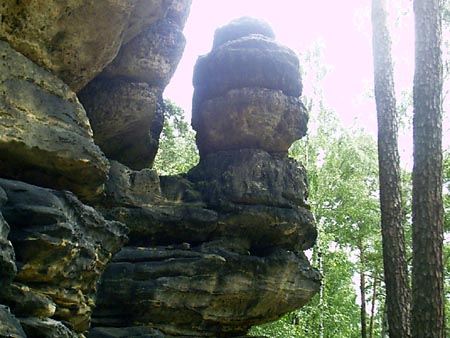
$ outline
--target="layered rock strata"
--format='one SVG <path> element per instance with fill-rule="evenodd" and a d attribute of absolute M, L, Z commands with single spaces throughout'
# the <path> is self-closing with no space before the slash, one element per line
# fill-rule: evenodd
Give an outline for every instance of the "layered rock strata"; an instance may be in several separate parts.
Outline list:
<path fill-rule="evenodd" d="M 189 12 L 190 0 L 110 0 L 101 2 L 71 1 L 25 2 L 5 0 L 0 6 L 0 302 L 0 336 L 23 337 L 85 337 L 90 326 L 92 309 L 95 305 L 98 279 L 111 258 L 124 244 L 128 230 L 123 223 L 105 219 L 98 211 L 82 203 L 106 203 L 112 199 L 104 194 L 110 165 L 105 153 L 123 153 L 123 162 L 128 163 L 127 157 L 142 167 L 151 162 L 155 153 L 163 116 L 162 93 L 174 71 L 184 49 L 184 38 L 181 31 Z M 113 123 L 96 135 L 97 125 L 111 118 L 105 109 L 87 114 L 77 95 L 88 83 L 105 85 L 108 91 L 113 88 L 113 95 L 99 96 L 101 109 L 114 97 L 116 124 L 124 126 L 123 130 Z M 148 191 L 139 175 L 132 180 L 137 192 L 128 203 L 133 204 L 137 198 L 153 201 L 153 190 Z M 123 142 L 101 142 L 102 133 L 122 138 Z M 134 128 L 134 138 L 128 140 L 126 136 L 131 134 L 126 128 Z M 90 90 L 83 90 L 83 98 L 89 98 Z M 142 45 L 140 50 L 133 50 L 138 45 Z"/>
<path fill-rule="evenodd" d="M 3 177 L 21 180 L 57 189 L 67 189 L 86 199 L 94 197 L 102 192 L 108 169 L 108 162 L 98 146 L 94 144 L 90 125 L 84 109 L 79 102 L 76 95 L 65 83 L 49 72 L 41 68 L 13 49 L 6 42 L 0 41 L 0 171 Z"/>
<path fill-rule="evenodd" d="M 122 223 L 106 220 L 92 208 L 84 205 L 71 193 L 46 189 L 11 180 L 0 179 L 0 193 L 5 197 L 0 207 L 2 216 L 11 229 L 8 237 L 14 247 L 16 263 L 18 270 L 11 283 L 0 290 L 0 300 L 9 306 L 14 314 L 19 317 L 25 332 L 32 336 L 41 336 L 38 332 L 45 327 L 55 327 L 55 330 L 70 330 L 59 322 L 67 322 L 74 331 L 81 333 L 88 330 L 90 323 L 90 317 L 94 303 L 97 281 L 114 253 L 122 247 L 126 239 L 125 234 L 127 230 Z"/>
<path fill-rule="evenodd" d="M 316 232 L 308 204 L 305 168 L 286 156 L 289 145 L 306 134 L 307 113 L 300 99 L 302 89 L 298 60 L 293 52 L 275 41 L 273 31 L 266 23 L 249 18 L 237 20 L 217 30 L 212 51 L 198 60 L 194 75 L 193 122 L 201 155 L 201 162 L 186 175 L 161 177 L 150 168 L 157 150 L 159 134 L 163 124 L 162 92 L 173 74 L 184 47 L 184 38 L 181 32 L 189 12 L 190 0 L 114 0 L 91 2 L 77 0 L 40 3 L 5 0 L 0 8 L 0 336 L 20 337 L 241 337 L 253 325 L 273 320 L 307 302 L 318 290 L 321 276 L 309 263 L 303 252 L 314 244 Z"/>
<path fill-rule="evenodd" d="M 317 233 L 307 200 L 307 186 L 305 168 L 286 156 L 291 143 L 306 133 L 307 113 L 300 100 L 301 84 L 298 61 L 293 52 L 275 42 L 269 26 L 245 17 L 219 30 L 211 53 L 199 59 L 194 76 L 193 122 L 201 155 L 200 163 L 185 176 L 156 178 L 151 171 L 133 171 L 115 162 L 111 163 L 110 179 L 106 186 L 107 198 L 99 208 L 108 219 L 118 220 L 128 225 L 130 241 L 113 259 L 102 276 L 89 337 L 100 337 L 105 334 L 115 337 L 136 332 L 136 326 L 149 327 L 166 336 L 213 337 L 236 337 L 244 335 L 251 326 L 273 320 L 285 313 L 304 305 L 318 290 L 321 276 L 309 263 L 303 252 L 314 244 Z M 139 186 L 145 186 L 152 194 L 142 194 Z"/>
<path fill-rule="evenodd" d="M 159 135 L 163 126 L 163 105 L 162 92 L 172 76 L 181 57 L 185 42 L 182 27 L 191 2 L 178 0 L 173 2 L 168 8 L 165 15 L 157 22 L 151 25 L 122 46 L 114 61 L 105 68 L 102 73 L 79 93 L 79 97 L 87 111 L 94 133 L 95 141 L 109 158 L 120 162 L 134 169 L 140 169 L 151 167 L 158 148 Z"/>

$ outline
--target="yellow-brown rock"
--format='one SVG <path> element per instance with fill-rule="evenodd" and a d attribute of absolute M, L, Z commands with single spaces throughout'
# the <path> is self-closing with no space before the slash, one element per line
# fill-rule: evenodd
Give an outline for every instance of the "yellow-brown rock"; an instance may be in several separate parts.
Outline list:
<path fill-rule="evenodd" d="M 94 142 L 91 128 L 85 110 L 79 102 L 76 95 L 65 83 L 49 72 L 38 66 L 10 47 L 6 42 L 0 41 L 0 170 L 2 176 L 57 189 L 63 189 L 72 191 L 82 198 L 87 199 L 94 197 L 102 192 L 109 165 L 104 155 Z"/>
<path fill-rule="evenodd" d="M 118 0 L 96 1 L 71 0 L 57 1 L 27 1 L 3 0 L 0 9 L 0 37 L 8 42 L 17 50 L 38 64 L 52 72 L 64 81 L 75 91 L 80 90 L 109 64 L 117 54 L 124 40 L 129 41 L 144 28 L 162 18 L 165 14 L 172 1 L 168 0 Z"/>

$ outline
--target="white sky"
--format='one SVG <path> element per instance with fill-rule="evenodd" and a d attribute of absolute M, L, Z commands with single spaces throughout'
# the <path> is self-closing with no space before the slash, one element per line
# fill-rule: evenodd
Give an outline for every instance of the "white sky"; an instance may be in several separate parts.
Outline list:
<path fill-rule="evenodd" d="M 356 124 L 363 126 L 376 136 L 376 116 L 374 100 L 365 96 L 373 86 L 373 68 L 371 39 L 370 0 L 193 0 L 190 15 L 184 30 L 187 42 L 184 54 L 176 72 L 166 90 L 164 96 L 182 107 L 190 119 L 192 93 L 192 72 L 198 56 L 208 53 L 211 48 L 215 29 L 228 23 L 233 19 L 243 16 L 251 16 L 263 19 L 271 25 L 276 35 L 276 39 L 300 54 L 308 49 L 319 39 L 324 43 L 324 63 L 332 69 L 322 84 L 325 99 L 329 107 L 336 111 L 345 125 Z M 399 12 L 408 12 L 410 15 L 403 16 L 401 22 L 393 23 L 392 28 L 397 93 L 412 88 L 414 60 L 414 40 L 412 6 L 412 0 L 390 0 L 392 17 L 398 17 Z M 412 142 L 410 136 L 400 137 L 400 141 L 406 149 Z M 450 136 L 448 130 L 444 136 L 447 147 Z M 308 79 L 304 78 L 305 91 L 308 86 Z M 410 150 L 406 150 L 406 157 L 409 157 Z"/>

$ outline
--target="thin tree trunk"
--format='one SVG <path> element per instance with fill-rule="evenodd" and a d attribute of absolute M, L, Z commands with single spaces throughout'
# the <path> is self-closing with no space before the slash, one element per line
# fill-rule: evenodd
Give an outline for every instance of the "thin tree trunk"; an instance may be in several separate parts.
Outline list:
<path fill-rule="evenodd" d="M 443 211 L 442 188 L 442 89 L 443 81 L 442 77 L 441 40 L 442 31 L 441 20 L 442 2 L 438 0 L 414 0 L 415 26 L 416 43 L 415 48 L 414 101 L 413 135 L 414 145 L 413 192 L 412 210 L 413 224 L 412 314 L 412 333 L 414 338 L 443 338 L 445 334 L 444 313 L 443 264 Z"/>
<path fill-rule="evenodd" d="M 361 338 L 367 338 L 367 327 L 366 300 L 366 285 L 364 268 L 365 266 L 365 254 L 363 245 L 360 242 L 359 246 L 360 254 L 360 283 L 361 305 L 360 309 L 361 323 Z"/>
<path fill-rule="evenodd" d="M 382 329 L 381 334 L 381 338 L 389 338 L 388 336 L 389 326 L 387 316 L 387 306 L 388 306 L 386 302 L 385 301 L 385 305 L 383 311 Z"/>
<path fill-rule="evenodd" d="M 319 338 L 323 338 L 324 337 L 324 333 L 323 312 L 324 298 L 325 278 L 327 277 L 323 276 L 319 292 L 319 316 L 318 320 L 319 324 Z M 318 239 L 315 248 L 317 249 L 318 255 L 318 265 L 319 271 L 323 271 L 323 264 L 322 249 L 319 237 Z"/>
<path fill-rule="evenodd" d="M 402 222 L 402 204 L 400 171 L 398 147 L 398 131 L 396 103 L 393 76 L 393 65 L 391 55 L 391 40 L 387 24 L 386 0 L 372 0 L 373 49 L 375 94 L 378 123 L 378 148 L 380 195 L 381 223 L 382 233 L 384 274 L 386 289 L 387 314 L 389 325 L 389 338 L 406 338 L 411 337 L 410 330 L 410 295 L 404 233 Z"/>
<path fill-rule="evenodd" d="M 377 297 L 377 286 L 378 282 L 377 277 L 377 271 L 374 275 L 373 280 L 372 298 L 371 309 L 370 319 L 369 328 L 369 336 L 370 338 L 374 338 L 374 327 L 375 309 Z"/>

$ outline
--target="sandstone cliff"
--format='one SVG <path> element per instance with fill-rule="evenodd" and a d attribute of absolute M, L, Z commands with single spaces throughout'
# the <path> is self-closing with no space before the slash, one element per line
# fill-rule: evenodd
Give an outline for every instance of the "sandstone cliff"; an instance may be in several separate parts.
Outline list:
<path fill-rule="evenodd" d="M 22 2 L 5 0 L 0 9 L 0 337 L 236 337 L 244 335 L 252 325 L 267 322 L 303 305 L 318 291 L 320 276 L 302 252 L 315 244 L 316 232 L 313 217 L 308 206 L 306 172 L 300 164 L 287 157 L 287 151 L 293 141 L 306 135 L 308 116 L 300 98 L 302 89 L 298 59 L 292 51 L 276 42 L 274 33 L 266 23 L 248 18 L 239 19 L 217 30 L 212 51 L 198 60 L 194 74 L 193 123 L 201 156 L 201 162 L 184 176 L 159 177 L 151 167 L 156 153 L 164 116 L 163 92 L 181 57 L 185 41 L 182 30 L 189 11 L 191 0 L 136 0 Z"/>

